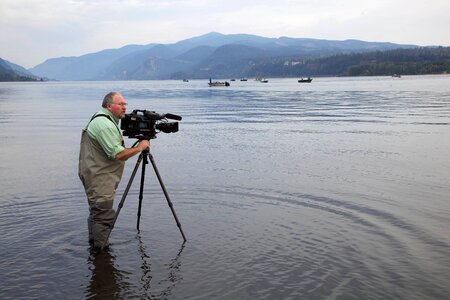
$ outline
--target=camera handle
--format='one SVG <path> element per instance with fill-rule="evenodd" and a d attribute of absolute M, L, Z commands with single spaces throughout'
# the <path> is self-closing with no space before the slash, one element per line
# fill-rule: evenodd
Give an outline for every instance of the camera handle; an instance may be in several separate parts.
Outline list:
<path fill-rule="evenodd" d="M 186 238 L 178 218 L 174 209 L 168 193 L 165 187 L 152 155 L 148 148 L 140 153 L 133 171 L 128 182 L 123 195 L 117 209 L 116 213 L 112 222 L 110 225 L 110 229 L 107 235 L 104 243 L 102 249 L 106 247 L 109 237 L 113 229 L 121 209 L 122 209 L 124 203 L 132 183 L 139 167 L 142 161 L 144 161 L 142 168 L 140 188 L 139 197 L 139 201 L 137 217 L 137 230 L 139 231 L 140 218 L 141 214 L 142 203 L 144 186 L 145 174 L 145 167 L 148 162 L 148 158 L 149 158 L 167 201 L 177 225 L 183 238 L 184 242 L 186 242 Z"/>

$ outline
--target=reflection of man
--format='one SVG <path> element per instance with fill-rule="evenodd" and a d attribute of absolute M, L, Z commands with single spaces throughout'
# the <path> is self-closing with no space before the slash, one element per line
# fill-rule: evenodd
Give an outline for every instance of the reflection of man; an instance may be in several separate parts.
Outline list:
<path fill-rule="evenodd" d="M 147 149 L 150 145 L 149 140 L 141 140 L 136 147 L 129 148 L 125 148 L 122 135 L 118 126 L 119 120 L 125 116 L 126 108 L 126 103 L 123 97 L 117 92 L 112 92 L 105 95 L 102 105 L 102 109 L 93 116 L 87 126 L 82 133 L 80 146 L 79 169 L 79 176 L 83 184 L 88 200 L 90 213 L 88 219 L 89 241 L 93 244 L 94 248 L 101 248 L 106 241 L 108 232 L 111 224 L 114 218 L 113 202 L 117 187 L 121 179 L 124 167 L 124 161 L 136 154 Z"/>
<path fill-rule="evenodd" d="M 125 283 L 121 280 L 122 276 L 119 270 L 114 265 L 115 257 L 110 254 L 109 251 L 104 251 L 95 256 L 91 256 L 89 260 L 90 262 L 92 273 L 87 292 L 86 298 L 91 299 L 119 299 L 120 295 L 124 288 Z"/>

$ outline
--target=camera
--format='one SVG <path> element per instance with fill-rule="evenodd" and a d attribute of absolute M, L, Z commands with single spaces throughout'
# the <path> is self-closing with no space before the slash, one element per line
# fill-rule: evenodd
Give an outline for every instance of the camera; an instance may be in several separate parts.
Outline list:
<path fill-rule="evenodd" d="M 169 113 L 165 114 L 159 114 L 153 111 L 143 110 L 134 110 L 130 113 L 125 115 L 121 122 L 121 127 L 124 136 L 128 136 L 130 138 L 147 139 L 147 140 L 156 138 L 156 134 L 159 132 L 170 133 L 177 132 L 179 127 L 177 122 L 168 122 L 167 118 L 180 121 L 183 117 Z"/>

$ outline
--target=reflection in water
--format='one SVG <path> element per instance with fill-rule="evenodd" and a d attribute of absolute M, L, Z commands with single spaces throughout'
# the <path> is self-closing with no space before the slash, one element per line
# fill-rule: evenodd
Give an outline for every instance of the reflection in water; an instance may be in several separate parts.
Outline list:
<path fill-rule="evenodd" d="M 150 298 L 150 290 L 151 284 L 150 284 L 152 277 L 151 272 L 151 268 L 150 257 L 147 253 L 146 251 L 146 247 L 142 242 L 141 238 L 139 234 L 136 234 L 139 244 L 139 253 L 141 257 L 142 262 L 141 267 L 142 272 L 141 281 L 142 285 L 141 292 L 142 297 L 144 295 Z"/>
<path fill-rule="evenodd" d="M 110 249 L 99 253 L 91 253 L 88 263 L 90 264 L 90 269 L 92 273 L 91 279 L 89 283 L 87 299 L 114 299 L 119 298 L 120 293 L 124 288 L 124 282 L 122 282 L 122 276 L 119 270 L 114 265 L 115 257 L 110 253 Z"/>
<path fill-rule="evenodd" d="M 152 278 L 150 256 L 147 251 L 147 247 L 143 243 L 139 234 L 137 234 L 138 246 L 138 250 L 141 257 L 141 271 L 140 282 L 135 282 L 140 286 L 136 289 L 130 287 L 133 283 L 125 282 L 131 278 L 126 278 L 126 272 L 119 270 L 115 264 L 116 257 L 112 254 L 112 250 L 110 249 L 97 253 L 92 252 L 88 260 L 89 269 L 92 273 L 87 292 L 86 299 L 122 299 L 132 296 L 136 296 L 142 299 L 164 299 L 171 295 L 172 291 L 176 284 L 182 280 L 181 271 L 181 264 L 179 259 L 184 248 L 184 242 L 181 246 L 175 258 L 165 265 L 168 272 L 167 276 L 157 282 L 153 289 L 151 284 Z M 130 293 L 136 293 L 137 290 L 140 295 L 130 295 Z M 159 290 L 162 286 L 163 290 Z"/>
<path fill-rule="evenodd" d="M 172 291 L 178 282 L 179 283 L 183 279 L 181 273 L 181 264 L 179 260 L 179 258 L 184 248 L 185 243 L 183 243 L 176 257 L 168 264 L 167 263 L 167 268 L 169 272 L 167 278 L 160 281 L 159 284 L 165 286 L 163 285 L 167 285 L 167 286 L 160 294 L 160 295 L 163 299 L 172 294 Z"/>
<path fill-rule="evenodd" d="M 141 235 L 137 234 L 137 238 L 139 243 L 139 251 L 141 258 L 142 262 L 141 269 L 142 273 L 141 280 L 142 287 L 141 288 L 141 298 L 158 299 L 165 299 L 172 294 L 172 291 L 176 284 L 182 280 L 182 276 L 180 274 L 181 263 L 180 263 L 179 259 L 184 248 L 185 244 L 183 243 L 175 258 L 172 259 L 167 265 L 168 272 L 167 278 L 162 279 L 158 282 L 158 286 L 166 287 L 164 289 L 156 293 L 152 293 L 151 286 L 152 275 L 151 274 L 151 264 L 149 260 L 150 256 L 147 254 L 146 247 L 142 241 L 140 236 Z"/>

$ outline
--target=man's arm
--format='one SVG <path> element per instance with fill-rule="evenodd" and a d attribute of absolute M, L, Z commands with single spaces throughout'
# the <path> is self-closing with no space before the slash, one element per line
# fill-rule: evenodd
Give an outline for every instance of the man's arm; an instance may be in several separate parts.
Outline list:
<path fill-rule="evenodd" d="M 126 148 L 120 152 L 115 155 L 115 159 L 118 160 L 124 161 L 133 156 L 145 150 L 150 147 L 150 142 L 147 140 L 142 140 L 134 147 L 130 148 Z"/>

